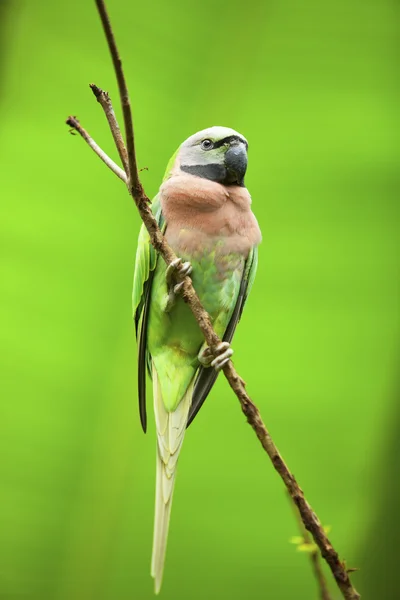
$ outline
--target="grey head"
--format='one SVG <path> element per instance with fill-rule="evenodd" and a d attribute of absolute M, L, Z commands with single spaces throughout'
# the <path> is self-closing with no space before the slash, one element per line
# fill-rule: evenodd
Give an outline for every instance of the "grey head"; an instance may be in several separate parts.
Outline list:
<path fill-rule="evenodd" d="M 179 148 L 178 155 L 181 170 L 192 175 L 208 179 L 226 185 L 235 185 L 244 186 L 244 178 L 247 167 L 247 157 L 248 143 L 246 138 L 233 129 L 219 126 L 215 126 L 196 133 L 183 142 Z"/>

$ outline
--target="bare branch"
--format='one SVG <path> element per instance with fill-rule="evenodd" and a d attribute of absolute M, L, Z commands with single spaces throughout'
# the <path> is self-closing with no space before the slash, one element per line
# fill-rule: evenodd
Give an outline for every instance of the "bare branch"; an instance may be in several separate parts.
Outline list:
<path fill-rule="evenodd" d="M 66 120 L 66 124 L 79 133 L 86 142 L 106 165 L 126 184 L 127 182 L 127 178 L 125 172 L 109 157 L 105 153 L 92 138 L 89 134 L 80 124 L 77 118 L 73 116 L 71 116 Z"/>
<path fill-rule="evenodd" d="M 112 135 L 122 163 L 125 173 L 129 172 L 128 156 L 119 126 L 113 108 L 108 92 L 104 91 L 94 84 L 90 84 L 90 86 L 98 102 L 99 102 L 103 109 L 111 130 Z"/>
<path fill-rule="evenodd" d="M 222 370 L 240 402 L 242 410 L 272 462 L 274 467 L 281 477 L 291 497 L 298 508 L 304 526 L 312 535 L 323 556 L 330 568 L 343 597 L 347 600 L 359 600 L 360 596 L 351 583 L 347 570 L 326 535 L 317 517 L 305 498 L 303 492 L 285 463 L 261 418 L 259 411 L 246 392 L 244 382 L 235 369 L 230 360 Z M 132 117 L 128 92 L 120 58 L 106 8 L 103 0 L 95 0 L 99 12 L 113 62 L 119 88 L 125 125 L 129 168 L 128 189 L 136 204 L 142 219 L 149 233 L 151 243 L 167 264 L 171 263 L 177 256 L 167 243 L 149 207 L 150 200 L 146 195 L 139 179 L 136 161 Z M 221 341 L 213 329 L 209 315 L 204 309 L 193 287 L 190 277 L 186 276 L 180 292 L 184 300 L 190 307 L 212 352 Z"/>
<path fill-rule="evenodd" d="M 305 527 L 297 506 L 293 502 L 291 497 L 289 497 L 290 502 L 294 510 L 295 516 L 298 523 L 300 532 L 305 544 L 309 546 L 314 546 L 314 548 L 310 550 L 309 554 L 312 566 L 319 590 L 320 600 L 332 600 L 322 568 L 320 561 L 320 553 L 313 543 L 309 533 Z"/>
<path fill-rule="evenodd" d="M 122 66 L 122 62 L 118 50 L 105 4 L 103 0 L 96 0 L 96 3 L 103 27 L 112 59 L 119 89 L 121 104 L 124 120 L 129 169 L 128 175 L 129 181 L 129 190 L 136 202 L 144 200 L 143 196 L 145 196 L 138 174 L 135 149 L 133 122 L 129 96 L 128 90 Z"/>

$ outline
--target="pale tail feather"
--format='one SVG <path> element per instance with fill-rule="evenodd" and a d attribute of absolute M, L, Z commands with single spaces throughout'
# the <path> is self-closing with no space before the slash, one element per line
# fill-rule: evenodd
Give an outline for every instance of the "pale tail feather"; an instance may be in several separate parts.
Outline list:
<path fill-rule="evenodd" d="M 155 581 L 155 594 L 160 591 L 162 580 L 168 532 L 174 486 L 177 460 L 180 452 L 185 432 L 192 398 L 194 378 L 175 411 L 169 412 L 164 408 L 157 372 L 153 361 L 152 367 L 153 385 L 154 406 L 157 434 L 157 460 L 155 514 L 151 574 Z"/>

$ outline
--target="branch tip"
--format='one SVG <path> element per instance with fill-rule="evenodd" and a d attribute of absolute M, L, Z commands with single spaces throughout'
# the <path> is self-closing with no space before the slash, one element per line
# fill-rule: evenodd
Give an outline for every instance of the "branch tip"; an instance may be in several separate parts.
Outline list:
<path fill-rule="evenodd" d="M 109 96 L 108 92 L 99 87 L 96 84 L 92 83 L 89 86 L 97 100 L 101 103 L 101 98 L 103 97 L 108 100 L 109 100 Z"/>
<path fill-rule="evenodd" d="M 66 124 L 74 129 L 78 129 L 79 125 L 79 120 L 74 116 L 69 116 L 65 122 Z"/>
<path fill-rule="evenodd" d="M 96 98 L 98 98 L 102 92 L 102 91 L 96 84 L 92 83 L 88 85 L 91 89 Z"/>

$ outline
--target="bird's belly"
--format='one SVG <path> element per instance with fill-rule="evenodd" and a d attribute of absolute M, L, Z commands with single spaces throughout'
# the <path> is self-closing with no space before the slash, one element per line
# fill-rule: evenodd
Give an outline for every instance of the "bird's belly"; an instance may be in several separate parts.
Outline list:
<path fill-rule="evenodd" d="M 209 314 L 217 330 L 218 335 L 223 335 L 235 306 L 240 286 L 244 265 L 244 259 L 242 255 L 235 253 L 224 253 L 220 243 L 213 248 L 203 249 L 190 256 L 186 254 L 180 255 L 184 261 L 190 261 L 193 268 L 191 276 L 194 287 L 205 309 Z M 165 298 L 168 293 L 165 276 L 166 267 L 164 262 L 159 260 L 157 266 L 152 288 L 152 296 L 150 305 L 149 324 L 149 331 L 157 331 L 157 341 L 163 344 L 172 345 L 187 353 L 196 355 L 203 341 L 203 337 L 189 307 L 178 296 L 174 305 L 168 313 L 164 312 Z M 148 341 L 149 350 L 152 354 L 152 335 Z"/>
<path fill-rule="evenodd" d="M 165 299 L 168 293 L 165 276 L 166 268 L 164 261 L 158 260 L 151 293 L 147 340 L 147 346 L 163 385 L 163 396 L 167 406 L 174 408 L 199 366 L 198 354 L 205 341 L 189 306 L 178 296 L 175 303 L 169 311 L 165 313 Z M 222 244 L 218 242 L 214 247 L 204 248 L 190 255 L 180 253 L 182 260 L 191 262 L 193 270 L 191 275 L 194 287 L 205 309 L 209 314 L 217 334 L 223 336 L 237 301 L 245 261 L 242 255 L 237 253 L 225 252 Z"/>

